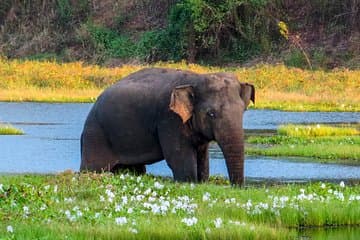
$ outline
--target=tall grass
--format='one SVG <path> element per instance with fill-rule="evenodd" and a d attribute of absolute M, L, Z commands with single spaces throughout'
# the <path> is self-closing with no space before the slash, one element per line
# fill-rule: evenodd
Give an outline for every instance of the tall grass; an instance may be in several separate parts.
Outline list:
<path fill-rule="evenodd" d="M 173 63 L 160 62 L 153 65 L 144 65 L 140 66 L 124 65 L 120 67 L 108 68 L 95 65 L 86 65 L 80 62 L 65 63 L 11 60 L 0 58 L 0 101 L 43 101 L 54 102 L 79 101 L 90 102 L 95 100 L 101 90 L 131 73 L 146 67 L 163 67 L 189 70 L 199 73 L 230 71 L 237 75 L 240 81 L 253 83 L 256 88 L 256 108 L 263 108 L 300 111 L 308 110 L 313 111 L 317 110 L 326 111 L 360 111 L 360 87 L 358 83 L 359 70 L 340 69 L 328 72 L 322 71 L 311 71 L 292 68 L 288 68 L 282 65 L 260 65 L 248 68 L 224 68 L 203 66 L 195 64 L 186 64 L 185 62 Z"/>
<path fill-rule="evenodd" d="M 14 127 L 9 124 L 1 124 L 0 122 L 0 135 L 23 135 L 24 133 L 23 131 Z"/>

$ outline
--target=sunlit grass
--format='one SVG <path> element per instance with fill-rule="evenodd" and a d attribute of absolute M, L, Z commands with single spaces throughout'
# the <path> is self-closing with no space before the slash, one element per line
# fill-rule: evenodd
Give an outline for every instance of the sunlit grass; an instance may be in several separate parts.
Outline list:
<path fill-rule="evenodd" d="M 153 65 L 133 66 L 129 65 L 113 68 L 100 67 L 96 65 L 87 65 L 80 62 L 66 63 L 61 64 L 56 62 L 8 60 L 0 58 L 0 101 L 29 101 L 52 102 L 93 102 L 102 90 L 111 84 L 136 71 L 146 67 L 162 67 L 189 70 L 199 73 L 206 73 L 224 71 L 230 71 L 237 75 L 240 81 L 253 83 L 256 88 L 256 105 L 250 107 L 296 111 L 360 111 L 360 87 L 358 83 L 359 70 L 336 70 L 327 72 L 321 71 L 313 71 L 290 68 L 280 65 L 260 65 L 248 68 L 224 68 L 204 66 L 182 62 L 176 63 L 168 63 L 160 62 Z"/>
<path fill-rule="evenodd" d="M 350 186 L 346 183 L 318 183 L 275 185 L 270 187 L 265 185 L 249 185 L 245 188 L 233 188 L 228 185 L 216 185 L 212 182 L 205 184 L 191 184 L 177 183 L 167 179 L 143 176 L 100 174 L 73 174 L 69 172 L 61 175 L 34 175 L 0 176 L 0 235 L 11 239 L 41 239 L 45 238 L 58 239 L 119 239 L 274 239 L 296 239 L 296 231 L 292 227 L 297 228 L 301 226 L 334 226 L 343 225 L 350 226 L 360 224 L 360 189 L 358 185 Z"/>
<path fill-rule="evenodd" d="M 360 133 L 356 128 L 346 127 L 335 127 L 317 124 L 315 125 L 286 125 L 280 126 L 277 132 L 279 134 L 272 136 L 250 136 L 246 141 L 252 145 L 245 149 L 248 154 L 275 156 L 292 156 L 318 158 L 321 162 L 334 162 L 345 163 L 360 164 Z"/>
<path fill-rule="evenodd" d="M 16 128 L 9 124 L 1 124 L 0 122 L 0 135 L 22 135 L 25 133 L 21 130 Z"/>
<path fill-rule="evenodd" d="M 287 125 L 283 125 L 278 128 L 278 133 L 281 135 L 285 135 L 295 137 L 309 137 L 330 136 L 345 136 L 360 135 L 360 131 L 354 128 L 346 127 L 336 127 L 323 125 L 319 124 L 313 125 L 297 125 L 289 124 Z"/>
<path fill-rule="evenodd" d="M 278 145 L 272 146 L 268 148 L 260 148 L 250 147 L 245 151 L 249 154 L 257 155 L 276 156 L 292 156 L 303 157 L 318 158 L 322 162 L 342 163 L 355 164 L 360 164 L 360 149 L 359 145 L 341 145 L 329 143 L 325 144 L 319 144 L 297 145 L 293 144 L 285 145 Z"/>

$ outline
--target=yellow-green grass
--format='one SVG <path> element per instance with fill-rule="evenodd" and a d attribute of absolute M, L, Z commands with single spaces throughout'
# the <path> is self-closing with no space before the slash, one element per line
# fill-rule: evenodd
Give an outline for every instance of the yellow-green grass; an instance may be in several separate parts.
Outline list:
<path fill-rule="evenodd" d="M 0 135 L 22 135 L 25 133 L 21 130 L 16 128 L 9 124 L 1 124 L 0 122 Z"/>
<path fill-rule="evenodd" d="M 309 137 L 330 136 L 347 136 L 360 135 L 360 131 L 355 128 L 347 127 L 336 127 L 319 124 L 313 125 L 297 125 L 290 124 L 286 125 L 283 125 L 279 126 L 278 130 L 278 134 L 283 135 L 295 137 Z"/>
<path fill-rule="evenodd" d="M 278 135 L 272 136 L 250 136 L 246 142 L 252 144 L 245 150 L 249 154 L 275 156 L 292 156 L 316 158 L 323 162 L 334 162 L 343 163 L 360 164 L 360 132 L 356 128 L 346 127 L 335 127 L 322 125 L 318 124 L 314 125 L 294 125 L 291 124 L 280 126 L 278 130 Z"/>
<path fill-rule="evenodd" d="M 249 185 L 242 189 L 223 185 L 216 185 L 212 182 L 201 184 L 176 183 L 171 180 L 146 176 L 120 175 L 83 173 L 79 175 L 68 172 L 60 175 L 32 175 L 0 176 L 0 235 L 8 239 L 89 239 L 179 239 L 297 239 L 296 229 L 300 227 L 353 226 L 360 224 L 360 185 L 351 186 L 346 183 L 316 183 L 275 185 L 271 186 L 261 185 Z"/>
<path fill-rule="evenodd" d="M 359 82 L 360 70 L 339 69 L 327 72 L 323 71 L 313 71 L 289 68 L 283 65 L 260 65 L 248 68 L 238 67 L 224 68 L 204 66 L 182 62 L 176 63 L 166 63 L 162 62 L 151 65 L 124 65 L 120 67 L 112 68 L 101 67 L 96 65 L 87 65 L 81 62 L 65 63 L 11 60 L 0 58 L 0 101 L 29 101 L 52 102 L 93 102 L 102 90 L 111 84 L 131 73 L 146 67 L 163 67 L 189 70 L 199 73 L 205 73 L 229 71 L 237 75 L 240 81 L 253 83 L 256 88 L 256 105 L 251 107 L 295 111 L 360 111 L 360 86 Z"/>

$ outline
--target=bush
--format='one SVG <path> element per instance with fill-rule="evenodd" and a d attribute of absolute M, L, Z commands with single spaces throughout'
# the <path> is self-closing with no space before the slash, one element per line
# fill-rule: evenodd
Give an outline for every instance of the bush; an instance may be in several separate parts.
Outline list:
<path fill-rule="evenodd" d="M 98 52 L 104 51 L 107 56 L 118 58 L 129 58 L 135 56 L 136 50 L 136 44 L 131 41 L 129 37 L 116 33 L 116 32 L 104 27 L 87 24 L 87 30 L 89 31 L 92 44 L 93 44 Z"/>
<path fill-rule="evenodd" d="M 175 44 L 173 49 L 176 49 L 177 54 L 170 56 L 171 60 L 176 60 L 184 57 L 190 61 L 200 58 L 205 58 L 208 56 L 218 58 L 224 55 L 237 60 L 244 60 L 250 58 L 256 54 L 264 51 L 268 51 L 271 46 L 270 42 L 279 38 L 277 31 L 276 24 L 270 20 L 267 11 L 268 4 L 266 0 L 248 0 L 244 1 L 234 0 L 225 1 L 211 0 L 185 0 L 180 2 L 173 7 L 169 17 L 169 23 L 167 29 L 169 41 Z"/>

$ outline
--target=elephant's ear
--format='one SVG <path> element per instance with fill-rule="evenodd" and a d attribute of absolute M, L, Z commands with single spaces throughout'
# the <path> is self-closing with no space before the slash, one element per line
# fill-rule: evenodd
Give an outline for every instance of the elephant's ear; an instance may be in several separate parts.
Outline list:
<path fill-rule="evenodd" d="M 247 108 L 251 100 L 255 105 L 255 89 L 253 85 L 251 84 L 245 83 L 241 83 L 240 97 L 241 97 L 245 104 L 245 109 Z"/>
<path fill-rule="evenodd" d="M 178 114 L 181 118 L 183 123 L 185 123 L 191 118 L 193 111 L 193 97 L 194 99 L 193 87 L 190 85 L 182 85 L 177 87 L 172 91 L 171 96 L 170 104 L 169 106 L 171 110 Z"/>

